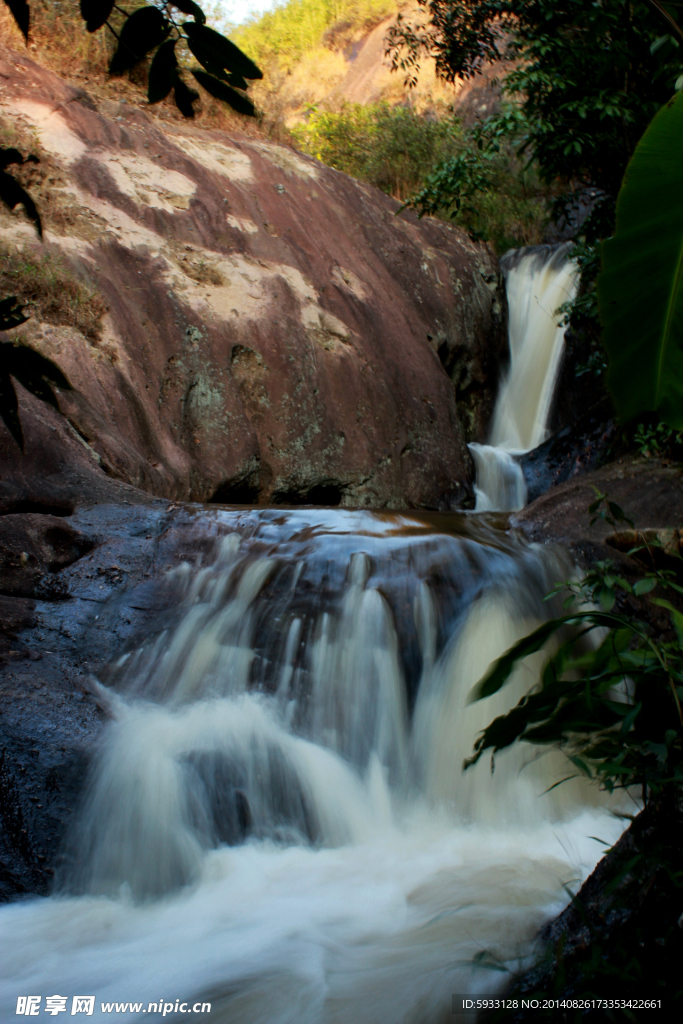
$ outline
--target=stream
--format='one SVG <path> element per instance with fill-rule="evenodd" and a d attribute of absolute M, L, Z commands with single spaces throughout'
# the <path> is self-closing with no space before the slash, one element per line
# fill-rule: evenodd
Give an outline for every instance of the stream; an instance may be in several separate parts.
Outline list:
<path fill-rule="evenodd" d="M 73 996 L 94 996 L 93 1020 L 111 1019 L 105 1004 L 119 1003 L 116 1021 L 203 1019 L 230 1024 L 433 1024 L 450 1021 L 453 995 L 494 993 L 533 956 L 535 938 L 542 924 L 561 910 L 623 826 L 594 788 L 576 779 L 551 789 L 568 771 L 563 755 L 519 746 L 461 772 L 478 731 L 535 683 L 543 655 L 528 658 L 502 693 L 472 705 L 469 694 L 492 660 L 554 610 L 543 596 L 574 571 L 562 551 L 522 543 L 504 531 L 505 519 L 497 514 L 377 513 L 339 509 L 223 509 L 211 512 L 217 537 L 209 553 L 178 565 L 166 575 L 169 599 L 152 624 L 92 684 L 110 715 L 73 820 L 52 896 L 15 903 L 0 910 L 0 1016 L 14 1020 L 18 997 L 35 994 Z M 518 507 L 523 500 L 511 455 L 543 440 L 561 351 L 551 313 L 576 285 L 563 249 L 508 258 L 512 362 L 496 408 L 490 446 L 472 446 L 478 469 L 478 509 Z M 543 368 L 529 340 L 543 334 Z"/>

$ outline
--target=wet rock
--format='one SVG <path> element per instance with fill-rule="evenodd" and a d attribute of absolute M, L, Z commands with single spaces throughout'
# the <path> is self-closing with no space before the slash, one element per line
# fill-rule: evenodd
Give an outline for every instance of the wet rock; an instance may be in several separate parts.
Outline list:
<path fill-rule="evenodd" d="M 94 547 L 94 541 L 72 528 L 62 519 L 53 516 L 33 513 L 7 515 L 0 517 L 0 593 L 25 597 L 45 597 L 64 596 L 54 577 L 62 569 L 76 561 Z"/>
<path fill-rule="evenodd" d="M 74 464 L 81 467 L 84 455 L 103 474 L 165 498 L 241 502 L 333 501 L 345 506 L 450 508 L 471 498 L 472 466 L 464 440 L 483 437 L 501 355 L 505 352 L 504 300 L 497 263 L 491 252 L 445 222 L 396 213 L 399 205 L 378 191 L 272 142 L 163 121 L 128 105 L 96 104 L 23 55 L 0 51 L 4 111 L 39 140 L 44 160 L 69 198 L 69 225 L 46 219 L 48 247 L 79 280 L 98 290 L 109 308 L 99 327 L 87 336 L 68 323 L 30 322 L 22 329 L 29 343 L 60 366 L 75 389 L 58 398 L 83 450 Z M 1 214 L 5 241 L 30 247 L 37 245 L 31 228 L 19 215 Z M 67 476 L 73 445 L 63 456 Z"/>
<path fill-rule="evenodd" d="M 35 513 L 0 515 L 1 586 L 4 592 L 0 597 L 0 901 L 47 892 L 51 887 L 68 823 L 80 800 L 88 765 L 108 709 L 100 707 L 91 686 L 92 672 L 104 661 L 113 659 L 135 614 L 144 619 L 145 612 L 129 611 L 121 617 L 117 599 L 128 578 L 143 580 L 157 549 L 159 524 L 166 506 L 156 504 L 151 513 L 144 504 L 139 512 L 134 505 L 98 505 L 86 512 L 79 528 L 77 511 L 73 520 Z M 24 564 L 13 556 L 19 547 L 30 555 Z M 103 615 L 103 605 L 111 597 L 109 613 Z M 30 592 L 34 597 L 18 596 Z"/>
<path fill-rule="evenodd" d="M 683 835 L 683 815 L 680 808 L 670 803 L 642 811 L 589 877 L 564 912 L 544 927 L 539 938 L 540 956 L 536 966 L 517 978 L 507 994 L 512 998 L 538 999 L 544 995 L 556 999 L 660 999 L 664 1008 L 679 1002 L 680 959 L 683 952 L 683 929 L 681 925 L 681 890 L 676 875 Z M 519 1022 L 530 1020 L 557 1020 L 556 1013 L 536 1009 L 509 1014 L 504 1019 Z M 610 1012 L 595 1006 L 581 1012 L 582 1021 L 609 1021 L 615 1018 Z"/>
<path fill-rule="evenodd" d="M 608 407 L 601 405 L 592 413 L 580 419 L 575 423 L 560 430 L 539 446 L 519 458 L 527 488 L 527 501 L 531 502 L 551 488 L 576 476 L 597 469 L 611 458 L 618 433 L 616 425 Z"/>
<path fill-rule="evenodd" d="M 511 526 L 522 531 L 528 540 L 544 543 L 552 542 L 564 544 L 583 565 L 595 559 L 614 558 L 619 553 L 605 542 L 613 536 L 612 526 L 600 519 L 590 526 L 588 508 L 595 499 L 595 487 L 621 506 L 637 530 L 656 530 L 677 527 L 683 522 L 683 467 L 679 464 L 669 464 L 661 460 L 624 457 L 597 470 L 559 484 L 510 517 Z"/>

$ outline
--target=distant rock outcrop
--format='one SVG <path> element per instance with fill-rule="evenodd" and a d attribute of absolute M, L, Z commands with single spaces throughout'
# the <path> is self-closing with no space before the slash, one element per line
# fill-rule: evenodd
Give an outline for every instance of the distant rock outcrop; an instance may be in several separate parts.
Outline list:
<path fill-rule="evenodd" d="M 469 79 L 457 79 L 451 83 L 437 76 L 435 60 L 423 54 L 417 68 L 411 69 L 411 82 L 407 85 L 405 72 L 393 71 L 391 58 L 387 54 L 388 37 L 400 14 L 404 24 L 415 25 L 420 36 L 428 19 L 424 9 L 414 2 L 403 3 L 396 0 L 396 12 L 372 24 L 350 22 L 342 18 L 325 32 L 318 46 L 306 51 L 291 66 L 285 55 L 282 65 L 277 57 L 265 63 L 264 81 L 255 84 L 254 95 L 269 116 L 291 127 L 305 120 L 312 104 L 336 111 L 342 104 L 361 104 L 385 103 L 391 106 L 409 106 L 419 112 L 443 117 L 452 109 L 466 122 L 492 114 L 500 104 L 500 88 L 497 81 L 505 67 L 502 63 L 486 65 L 481 73 Z M 253 39 L 248 33 L 242 41 L 248 51 Z"/>
<path fill-rule="evenodd" d="M 64 268 L 104 296 L 109 311 L 88 334 L 36 309 L 22 331 L 28 343 L 61 366 L 75 390 L 60 395 L 60 405 L 92 469 L 162 497 L 200 501 L 334 504 L 385 507 L 454 507 L 468 499 L 472 471 L 457 403 L 460 388 L 468 433 L 481 434 L 506 350 L 504 295 L 495 256 L 447 224 L 406 214 L 396 217 L 397 204 L 381 193 L 280 145 L 154 118 L 138 107 L 93 99 L 21 55 L 0 49 L 0 116 L 31 135 L 41 157 L 34 188 L 47 226 L 44 248 L 22 214 L 0 213 L 0 241 L 16 252 L 51 252 Z M 27 449 L 39 460 L 34 434 L 41 430 L 22 391 Z M 13 469 L 2 466 L 3 483 L 27 477 L 17 450 Z M 13 444 L 0 423 L 1 445 L 11 462 Z"/>

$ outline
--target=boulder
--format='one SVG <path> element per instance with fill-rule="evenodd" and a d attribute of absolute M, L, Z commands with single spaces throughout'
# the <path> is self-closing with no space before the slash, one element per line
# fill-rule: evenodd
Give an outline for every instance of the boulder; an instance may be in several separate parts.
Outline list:
<path fill-rule="evenodd" d="M 0 48 L 0 116 L 11 120 L 16 138 L 41 158 L 31 169 L 31 188 L 47 226 L 43 248 L 22 212 L 0 214 L 0 243 L 39 261 L 47 253 L 74 294 L 94 297 L 60 313 L 59 295 L 51 305 L 37 298 L 31 320 L 21 330 L 26 341 L 60 366 L 75 390 L 59 395 L 61 408 L 93 471 L 165 498 L 202 501 L 450 508 L 471 497 L 472 467 L 465 441 L 482 437 L 493 398 L 500 356 L 506 352 L 504 296 L 496 257 L 449 224 L 398 212 L 398 204 L 378 191 L 265 138 L 197 128 L 164 112 L 89 97 L 22 55 Z M 28 446 L 36 445 L 28 422 Z"/>
<path fill-rule="evenodd" d="M 632 520 L 636 531 L 658 531 L 680 527 L 683 523 L 683 466 L 658 459 L 635 458 L 626 456 L 593 471 L 568 480 L 553 487 L 510 518 L 510 527 L 521 531 L 527 540 L 538 543 L 558 543 L 568 548 L 580 565 L 585 566 L 598 559 L 619 559 L 619 543 L 610 524 L 599 518 L 591 527 L 588 508 L 596 499 L 596 489 L 621 506 L 627 517 Z"/>
<path fill-rule="evenodd" d="M 551 435 L 545 442 L 518 458 L 523 472 L 527 490 L 527 501 L 531 502 L 557 484 L 596 469 L 614 458 L 615 449 L 624 448 L 611 405 L 608 401 L 601 403 L 588 413 Z"/>

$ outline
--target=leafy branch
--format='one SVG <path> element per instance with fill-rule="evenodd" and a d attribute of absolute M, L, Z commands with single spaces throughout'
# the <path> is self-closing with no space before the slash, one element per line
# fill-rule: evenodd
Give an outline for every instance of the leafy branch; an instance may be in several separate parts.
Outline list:
<path fill-rule="evenodd" d="M 608 791 L 639 786 L 645 802 L 683 784 L 683 613 L 664 595 L 667 591 L 680 602 L 683 589 L 674 570 L 654 569 L 632 583 L 615 571 L 614 562 L 596 562 L 579 582 L 567 582 L 553 592 L 568 591 L 565 608 L 579 607 L 541 625 L 498 659 L 472 692 L 471 700 L 478 701 L 499 691 L 509 680 L 519 662 L 555 641 L 558 649 L 548 657 L 539 685 L 523 696 L 514 708 L 493 720 L 475 741 L 473 754 L 464 763 L 464 769 L 474 765 L 487 749 L 494 754 L 518 741 L 559 747 L 565 752 L 576 773 L 596 781 Z M 616 534 L 622 523 L 632 524 L 618 505 L 600 493 L 591 507 L 594 522 L 600 517 L 612 525 Z M 658 541 L 641 538 L 627 554 L 634 556 L 646 549 L 650 562 Z M 619 590 L 639 608 L 640 614 L 614 610 Z M 658 608 L 669 616 L 669 628 L 654 630 L 650 622 Z M 680 563 L 680 555 L 667 551 L 668 558 Z"/>
<path fill-rule="evenodd" d="M 140 8 L 129 14 L 111 0 L 81 0 L 81 13 L 88 31 L 92 33 L 106 26 L 116 38 L 117 46 L 110 63 L 109 74 L 118 77 L 152 55 L 148 85 L 148 101 L 153 104 L 165 99 L 172 91 L 177 108 L 187 117 L 194 117 L 194 103 L 200 96 L 185 80 L 177 52 L 179 44 L 197 60 L 200 66 L 190 68 L 193 77 L 210 95 L 226 103 L 239 113 L 248 116 L 255 116 L 255 109 L 250 99 L 245 95 L 249 81 L 262 78 L 262 71 L 237 46 L 220 33 L 206 25 L 206 17 L 200 6 L 192 0 L 171 0 Z M 114 11 L 127 18 L 118 33 L 110 19 Z M 179 21 L 179 14 L 185 15 L 193 20 Z"/>

